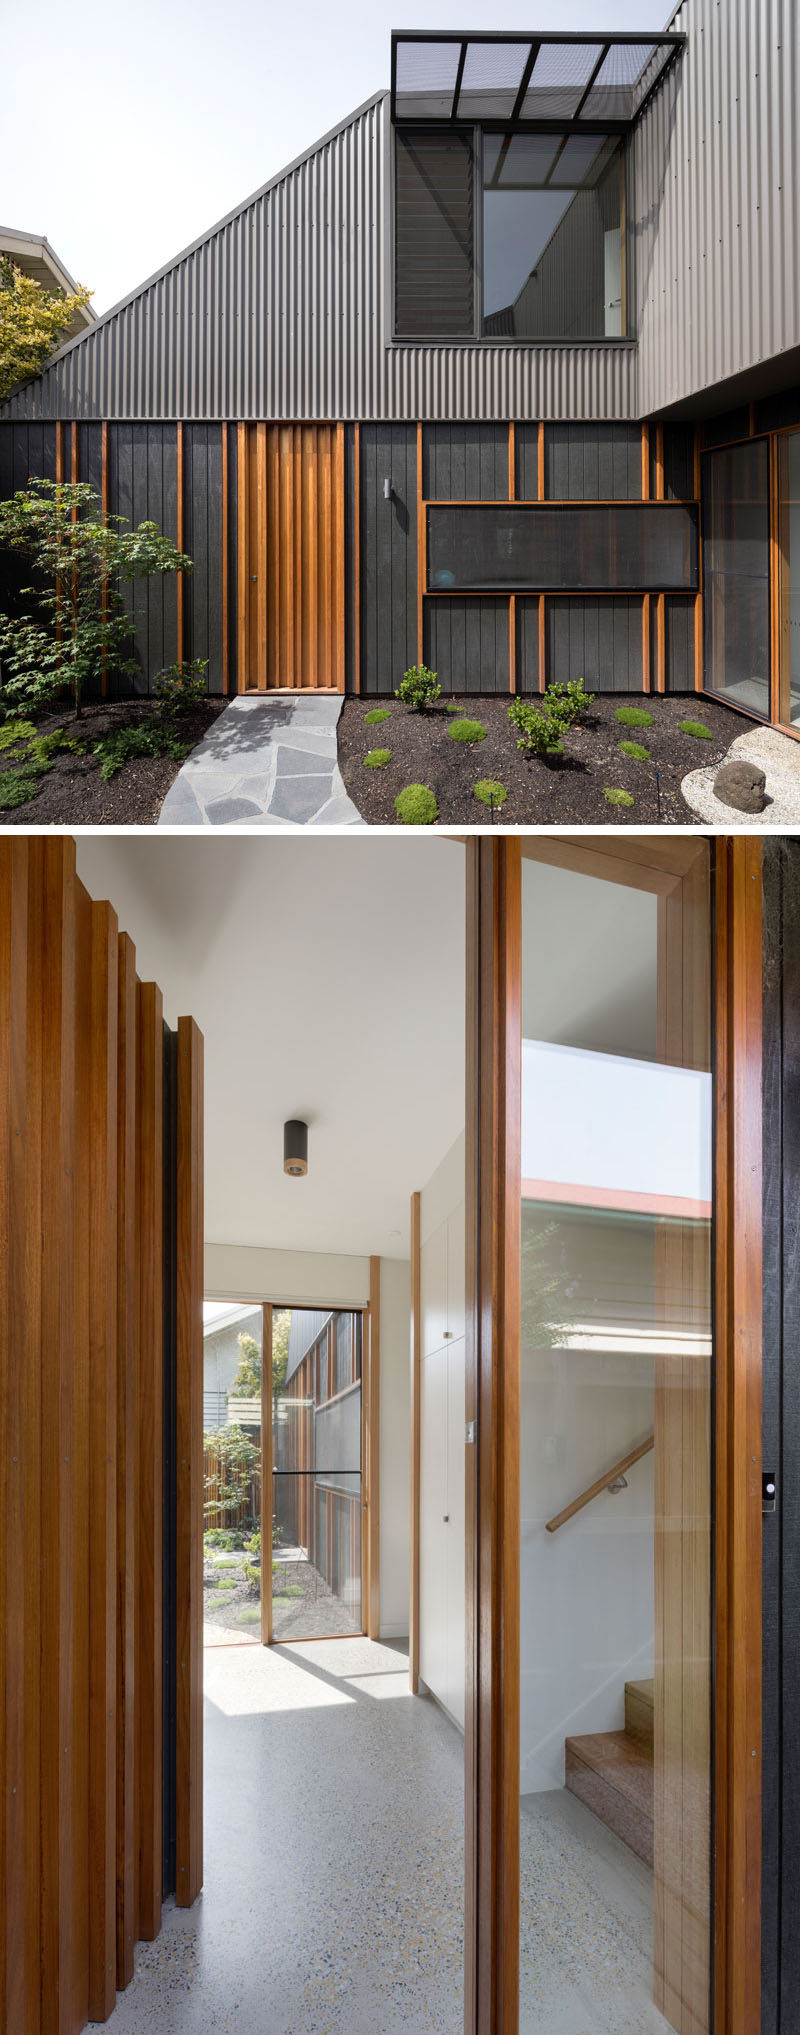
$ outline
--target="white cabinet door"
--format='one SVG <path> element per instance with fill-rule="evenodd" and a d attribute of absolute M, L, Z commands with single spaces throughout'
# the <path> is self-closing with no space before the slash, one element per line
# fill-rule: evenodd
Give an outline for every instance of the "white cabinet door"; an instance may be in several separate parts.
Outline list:
<path fill-rule="evenodd" d="M 420 1255 L 420 1281 L 422 1344 L 422 1357 L 426 1357 L 443 1346 L 447 1327 L 447 1224 L 443 1221 L 422 1245 Z"/>
<path fill-rule="evenodd" d="M 449 1339 L 456 1340 L 465 1334 L 465 1206 L 463 1201 L 447 1220 L 447 1327 Z"/>
<path fill-rule="evenodd" d="M 443 1516 L 447 1510 L 446 1495 L 448 1354 L 445 1346 L 421 1362 L 420 1439 L 420 1526 L 421 1548 L 420 1573 L 420 1672 L 423 1680 L 441 1702 L 447 1704 L 447 1602 L 446 1527 Z"/>
<path fill-rule="evenodd" d="M 463 1338 L 449 1345 L 447 1355 L 447 1490 L 446 1565 L 447 1693 L 444 1699 L 450 1713 L 463 1728 L 465 1711 L 465 1344 Z"/>

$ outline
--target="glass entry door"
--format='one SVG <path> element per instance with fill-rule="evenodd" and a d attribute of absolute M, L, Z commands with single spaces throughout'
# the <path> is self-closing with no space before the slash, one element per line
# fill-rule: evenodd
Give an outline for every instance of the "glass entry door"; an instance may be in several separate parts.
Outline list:
<path fill-rule="evenodd" d="M 271 1603 L 267 1634 L 274 1642 L 353 1635 L 362 1632 L 362 1512 L 363 1434 L 362 1382 L 363 1320 L 360 1311 L 273 1307 L 271 1426 L 272 1456 L 272 1560 L 263 1564 L 263 1588 Z"/>

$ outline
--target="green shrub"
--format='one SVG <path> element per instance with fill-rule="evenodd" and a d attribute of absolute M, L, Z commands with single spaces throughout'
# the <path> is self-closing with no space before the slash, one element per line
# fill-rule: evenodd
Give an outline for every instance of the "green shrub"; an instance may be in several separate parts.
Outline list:
<path fill-rule="evenodd" d="M 491 780 L 479 780 L 474 787 L 474 795 L 486 806 L 503 806 L 508 796 L 507 790 L 500 782 Z"/>
<path fill-rule="evenodd" d="M 682 733 L 700 740 L 713 739 L 712 730 L 704 723 L 690 719 L 679 721 L 679 728 Z"/>
<path fill-rule="evenodd" d="M 260 1606 L 246 1606 L 236 1614 L 236 1624 L 240 1626 L 251 1626 L 260 1622 L 261 1616 Z"/>
<path fill-rule="evenodd" d="M 618 745 L 621 753 L 627 757 L 641 761 L 649 761 L 651 752 L 643 744 L 633 741 L 623 741 Z"/>
<path fill-rule="evenodd" d="M 109 733 L 93 745 L 93 753 L 101 759 L 101 774 L 104 780 L 109 781 L 129 762 L 138 758 L 167 756 L 180 763 L 190 752 L 192 744 L 181 741 L 170 727 L 159 721 L 152 719 Z"/>
<path fill-rule="evenodd" d="M 465 718 L 461 718 L 453 721 L 448 730 L 449 737 L 456 741 L 468 744 L 474 744 L 484 739 L 487 731 L 483 724 L 478 721 Z"/>
<path fill-rule="evenodd" d="M 461 715 L 464 711 L 463 707 L 456 701 L 451 700 L 445 704 L 445 712 L 449 715 Z"/>
<path fill-rule="evenodd" d="M 208 660 L 193 659 L 175 663 L 163 669 L 156 677 L 153 690 L 165 713 L 178 717 L 196 710 L 208 698 Z"/>
<path fill-rule="evenodd" d="M 546 686 L 543 697 L 544 712 L 563 724 L 568 729 L 578 721 L 594 702 L 594 695 L 585 692 L 583 677 L 565 683 L 554 681 Z"/>
<path fill-rule="evenodd" d="M 302 1587 L 297 1585 L 288 1585 L 284 1588 L 273 1592 L 273 1603 L 285 1601 L 302 1597 L 304 1593 Z"/>
<path fill-rule="evenodd" d="M 239 1550 L 250 1544 L 244 1531 L 240 1529 L 213 1528 L 206 1531 L 204 1535 L 204 1543 L 206 1547 L 222 1549 L 226 1551 Z"/>
<path fill-rule="evenodd" d="M 375 708 L 367 713 L 364 718 L 366 725 L 377 725 L 382 723 L 391 717 L 391 710 L 387 708 Z"/>
<path fill-rule="evenodd" d="M 431 704 L 440 697 L 441 690 L 436 673 L 423 664 L 414 666 L 405 672 L 402 682 L 395 695 L 401 702 L 409 706 L 415 711 L 422 712 Z"/>
<path fill-rule="evenodd" d="M 379 769 L 385 767 L 391 759 L 392 752 L 385 748 L 377 748 L 368 752 L 363 759 L 365 767 L 372 769 Z"/>
<path fill-rule="evenodd" d="M 604 796 L 608 804 L 614 807 L 629 808 L 633 807 L 635 802 L 633 796 L 624 789 L 605 787 Z"/>
<path fill-rule="evenodd" d="M 649 710 L 642 708 L 626 706 L 614 710 L 614 718 L 621 724 L 628 727 L 642 727 L 652 725 L 654 721 L 654 716 Z"/>
<path fill-rule="evenodd" d="M 34 797 L 39 789 L 39 774 L 21 770 L 4 772 L 0 777 L 0 810 L 8 810 L 27 802 Z"/>
<path fill-rule="evenodd" d="M 438 817 L 438 806 L 433 792 L 426 786 L 419 784 L 413 784 L 404 788 L 394 800 L 395 810 L 401 823 L 407 825 L 427 825 L 433 823 Z"/>
<path fill-rule="evenodd" d="M 555 760 L 564 754 L 563 742 L 564 724 L 557 716 L 543 710 L 531 700 L 516 696 L 508 709 L 509 720 L 519 731 L 517 745 L 518 749 L 529 755 L 538 755 L 547 760 Z"/>
<path fill-rule="evenodd" d="M 238 1587 L 239 1583 L 239 1577 L 238 1576 L 221 1576 L 215 1578 L 214 1589 L 216 1593 L 226 1593 Z"/>
<path fill-rule="evenodd" d="M 0 753 L 10 749 L 20 742 L 26 742 L 37 734 L 34 723 L 29 720 L 12 718 L 0 727 Z"/>
<path fill-rule="evenodd" d="M 261 1566 L 260 1561 L 254 1561 L 250 1562 L 245 1562 L 243 1566 L 243 1572 L 246 1579 L 251 1586 L 259 1587 L 261 1579 Z"/>
<path fill-rule="evenodd" d="M 206 1608 L 218 1608 L 226 1603 L 225 1593 L 216 1588 L 209 1593 L 205 1599 Z"/>

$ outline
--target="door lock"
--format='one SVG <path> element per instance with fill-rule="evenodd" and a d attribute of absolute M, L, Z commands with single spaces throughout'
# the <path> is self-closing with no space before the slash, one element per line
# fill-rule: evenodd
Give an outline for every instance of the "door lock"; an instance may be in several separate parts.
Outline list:
<path fill-rule="evenodd" d="M 762 1473 L 762 1514 L 774 1513 L 776 1509 L 776 1497 L 777 1481 L 775 1472 L 766 1471 Z"/>

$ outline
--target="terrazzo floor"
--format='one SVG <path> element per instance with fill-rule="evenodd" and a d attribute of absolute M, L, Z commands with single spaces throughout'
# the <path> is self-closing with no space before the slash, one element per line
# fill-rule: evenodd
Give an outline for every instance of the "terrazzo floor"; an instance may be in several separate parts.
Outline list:
<path fill-rule="evenodd" d="M 191 1911 L 166 1903 L 161 1936 L 137 1949 L 133 1980 L 105 2025 L 112 2035 L 461 2035 L 463 2023 L 463 1745 L 434 1702 L 408 1696 L 407 1658 L 398 1646 L 350 1639 L 210 1649 L 205 1656 L 205 1886 Z M 521 2035 L 667 2035 L 667 2024 L 651 2005 L 651 1878 L 645 1867 L 576 1800 L 562 1791 L 522 1799 Z"/>

